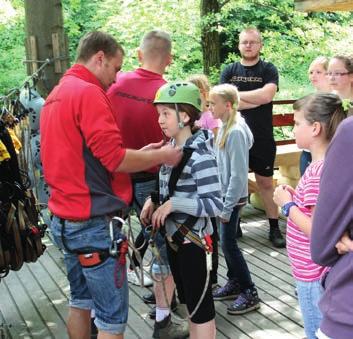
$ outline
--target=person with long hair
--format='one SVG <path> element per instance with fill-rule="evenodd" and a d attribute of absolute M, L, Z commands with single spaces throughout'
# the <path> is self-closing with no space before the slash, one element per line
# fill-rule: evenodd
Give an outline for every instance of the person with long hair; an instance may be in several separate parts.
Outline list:
<path fill-rule="evenodd" d="M 223 123 L 216 140 L 215 146 L 222 190 L 223 208 L 220 217 L 220 239 L 227 266 L 228 282 L 223 286 L 213 291 L 214 300 L 221 300 L 232 299 L 233 301 L 227 308 L 227 312 L 234 315 L 246 313 L 260 307 L 258 294 L 250 275 L 248 267 L 243 255 L 238 246 L 236 237 L 239 217 L 242 207 L 246 205 L 248 193 L 248 177 L 249 151 L 253 143 L 253 136 L 245 121 L 237 112 L 237 108 L 239 101 L 239 95 L 235 86 L 228 84 L 222 84 L 212 88 L 210 92 L 210 108 L 214 118 L 221 119 Z"/>
<path fill-rule="evenodd" d="M 304 97 L 296 101 L 293 106 L 294 110 L 294 133 L 298 147 L 309 149 L 312 155 L 312 162 L 307 168 L 295 189 L 288 185 L 279 185 L 274 192 L 274 201 L 282 209 L 282 213 L 287 217 L 287 251 L 292 269 L 292 273 L 296 283 L 298 298 L 304 322 L 304 328 L 308 339 L 315 339 L 322 317 L 318 304 L 323 292 L 320 280 L 328 269 L 323 266 L 315 264 L 310 256 L 310 243 L 313 239 L 312 230 L 312 218 L 320 191 L 319 185 L 327 148 L 340 122 L 346 118 L 346 112 L 343 107 L 341 99 L 337 95 L 329 93 L 316 93 Z"/>

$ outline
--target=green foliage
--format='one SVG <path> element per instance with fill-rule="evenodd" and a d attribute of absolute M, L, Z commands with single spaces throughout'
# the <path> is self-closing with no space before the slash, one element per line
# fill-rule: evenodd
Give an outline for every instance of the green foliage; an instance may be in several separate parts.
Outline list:
<path fill-rule="evenodd" d="M 201 25 L 217 28 L 221 36 L 221 56 L 222 66 L 239 58 L 237 48 L 239 31 L 248 26 L 257 26 L 263 33 L 264 40 L 263 57 L 276 65 L 280 72 L 280 91 L 276 98 L 291 98 L 301 96 L 311 91 L 307 77 L 307 70 L 310 63 L 316 56 L 349 53 L 353 54 L 353 46 L 352 42 L 353 30 L 351 23 L 353 14 L 348 12 L 332 13 L 301 13 L 294 11 L 293 0 L 247 0 L 227 1 L 221 12 L 201 19 L 200 14 L 200 0 L 89 0 L 63 0 L 65 28 L 69 38 L 70 60 L 74 61 L 76 48 L 80 37 L 85 33 L 92 30 L 104 30 L 114 35 L 123 46 L 126 52 L 123 70 L 130 70 L 138 66 L 136 51 L 142 37 L 147 31 L 158 28 L 168 31 L 172 35 L 174 60 L 167 72 L 167 78 L 172 80 L 185 78 L 191 74 L 202 73 Z M 12 0 L 11 4 L 17 15 L 5 21 L 0 21 L 0 68 L 0 95 L 9 89 L 21 83 L 27 74 L 22 61 L 25 57 L 24 46 L 24 12 L 22 0 Z M 214 84 L 218 82 L 220 69 L 211 69 L 210 82 Z"/>
<path fill-rule="evenodd" d="M 352 37 L 353 30 L 350 23 L 353 17 L 352 13 L 345 12 L 339 13 L 315 13 L 311 14 L 295 12 L 293 0 L 239 0 L 230 2 L 223 8 L 219 24 L 222 41 L 222 60 L 225 64 L 232 60 L 237 59 L 237 52 L 238 36 L 241 30 L 246 27 L 256 27 L 262 32 L 264 40 L 263 57 L 274 63 L 283 77 L 300 86 L 308 84 L 307 75 L 307 70 L 312 60 L 319 55 L 331 56 L 337 54 L 348 53 L 353 54 Z"/>
<path fill-rule="evenodd" d="M 99 30 L 103 24 L 105 20 L 104 16 L 99 15 L 100 11 L 99 8 L 102 1 L 96 0 L 87 1 L 83 0 L 63 0 L 64 16 L 64 22 L 66 31 L 68 35 L 69 43 L 69 47 L 70 59 L 73 61 L 76 55 L 76 50 L 79 39 L 87 32 L 94 30 Z"/>
<path fill-rule="evenodd" d="M 174 63 L 169 67 L 167 77 L 171 79 L 185 78 L 185 74 L 202 71 L 202 55 L 199 38 L 200 30 L 198 25 L 199 15 L 197 1 L 187 1 L 168 0 L 157 1 L 149 0 L 140 1 L 136 0 L 125 1 L 107 0 L 103 1 L 97 0 L 88 1 L 80 0 L 64 0 L 65 18 L 65 25 L 69 36 L 71 61 L 73 60 L 78 40 L 84 33 L 96 29 L 101 29 L 113 34 L 123 46 L 126 54 L 123 70 L 130 70 L 138 66 L 137 54 L 136 52 L 143 35 L 150 30 L 157 28 L 168 31 L 172 35 L 173 44 Z"/>
<path fill-rule="evenodd" d="M 6 24 L 0 24 L 0 34 L 1 38 L 0 49 L 0 68 L 1 72 L 0 77 L 0 96 L 7 93 L 12 88 L 21 83 L 26 76 L 26 70 L 22 61 L 25 59 L 24 41 L 25 37 L 24 30 L 24 25 L 22 20 L 15 20 L 7 22 Z"/>

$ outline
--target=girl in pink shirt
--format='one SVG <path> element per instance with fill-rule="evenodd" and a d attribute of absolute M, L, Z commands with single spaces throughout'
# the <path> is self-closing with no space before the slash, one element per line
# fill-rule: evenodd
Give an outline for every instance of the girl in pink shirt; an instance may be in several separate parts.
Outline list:
<path fill-rule="evenodd" d="M 282 208 L 282 213 L 288 217 L 287 224 L 287 251 L 292 269 L 292 273 L 296 281 L 299 303 L 302 313 L 305 331 L 308 339 L 316 339 L 315 334 L 319 327 L 322 316 L 317 304 L 322 294 L 321 278 L 326 269 L 314 263 L 311 257 L 310 248 L 310 238 L 312 223 L 312 217 L 319 192 L 319 183 L 325 155 L 328 145 L 333 136 L 338 125 L 346 116 L 341 100 L 337 95 L 328 93 L 316 93 L 303 97 L 294 103 L 294 134 L 298 147 L 309 149 L 312 155 L 312 161 L 301 178 L 295 190 L 288 185 L 281 185 L 276 188 L 274 194 L 274 202 Z"/>
<path fill-rule="evenodd" d="M 212 131 L 216 139 L 218 129 L 221 127 L 222 123 L 220 119 L 215 119 L 212 114 L 208 107 L 208 99 L 209 95 L 210 87 L 208 80 L 206 76 L 202 74 L 198 75 L 193 75 L 187 80 L 194 84 L 199 88 L 201 96 L 202 114 L 200 120 L 196 121 L 196 125 L 201 128 L 206 129 L 212 130 Z"/>

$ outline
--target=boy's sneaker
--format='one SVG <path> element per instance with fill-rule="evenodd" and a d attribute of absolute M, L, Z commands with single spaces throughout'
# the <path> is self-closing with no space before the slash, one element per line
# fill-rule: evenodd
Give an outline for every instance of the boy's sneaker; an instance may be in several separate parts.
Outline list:
<path fill-rule="evenodd" d="M 286 246 L 286 242 L 284 238 L 281 233 L 280 229 L 278 228 L 273 228 L 275 229 L 270 229 L 269 235 L 269 239 L 272 243 L 274 247 L 279 248 L 285 248 Z"/>
<path fill-rule="evenodd" d="M 214 301 L 215 300 L 227 300 L 236 298 L 241 292 L 240 289 L 240 285 L 236 282 L 237 281 L 229 280 L 224 287 L 221 287 L 217 288 L 212 292 Z"/>
<path fill-rule="evenodd" d="M 148 294 L 142 296 L 143 302 L 146 304 L 156 304 L 155 294 L 152 292 Z"/>
<path fill-rule="evenodd" d="M 138 276 L 136 275 L 135 270 L 129 270 L 128 268 L 127 274 L 127 278 L 128 282 L 138 286 L 139 285 L 141 285 L 140 279 L 141 277 L 141 272 L 139 267 L 137 267 L 135 268 L 138 275 Z M 144 271 L 143 281 L 144 279 L 144 287 L 148 287 L 153 285 L 153 281 L 149 278 L 147 274 Z"/>
<path fill-rule="evenodd" d="M 259 308 L 260 306 L 260 301 L 256 288 L 250 288 L 252 289 L 247 289 L 243 292 L 227 307 L 227 311 L 229 314 L 236 315 L 243 314 Z"/>
<path fill-rule="evenodd" d="M 155 322 L 154 326 L 153 337 L 152 335 L 153 338 L 164 339 L 183 339 L 188 337 L 189 335 L 188 323 L 187 321 L 183 321 L 179 324 L 180 323 L 173 323 L 171 320 L 171 315 L 169 314 L 170 315 L 160 322 Z"/>

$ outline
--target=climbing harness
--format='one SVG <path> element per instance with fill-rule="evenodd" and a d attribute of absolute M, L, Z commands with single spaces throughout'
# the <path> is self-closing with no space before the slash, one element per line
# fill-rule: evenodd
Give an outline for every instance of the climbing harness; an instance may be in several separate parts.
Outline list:
<path fill-rule="evenodd" d="M 110 257 L 116 259 L 116 263 L 114 275 L 115 284 L 117 288 L 121 288 L 124 282 L 126 273 L 126 256 L 128 252 L 128 243 L 126 235 L 123 233 L 125 222 L 125 220 L 119 217 L 115 216 L 110 218 L 109 225 L 110 247 L 103 249 L 92 247 L 73 249 L 69 247 L 64 235 L 65 231 L 65 219 L 59 218 L 61 226 L 61 237 L 64 249 L 69 253 L 77 255 L 80 263 L 83 268 L 91 268 L 102 264 Z M 115 220 L 122 226 L 118 227 L 120 230 L 117 236 L 114 231 Z"/>
<path fill-rule="evenodd" d="M 206 278 L 203 290 L 201 294 L 200 298 L 193 311 L 190 313 L 189 318 L 192 318 L 198 310 L 206 294 L 209 285 L 210 273 L 212 269 L 212 253 L 213 251 L 212 240 L 209 234 L 205 235 L 201 235 L 201 229 L 199 235 L 196 234 L 191 230 L 199 218 L 189 215 L 183 224 L 173 221 L 177 228 L 177 230 L 171 237 L 166 235 L 166 239 L 173 250 L 177 251 L 179 246 L 180 246 L 187 240 L 193 243 L 204 250 L 206 255 Z M 173 194 L 178 180 L 186 164 L 194 151 L 192 149 L 184 148 L 183 156 L 178 166 L 174 167 L 172 170 L 168 184 L 169 196 L 165 198 L 163 202 L 167 201 Z M 164 264 L 158 249 L 155 243 L 155 239 L 157 231 L 152 226 L 150 245 L 151 243 L 151 249 L 155 259 L 160 265 Z M 167 306 L 172 314 L 170 306 L 167 297 L 163 274 L 161 276 L 164 295 Z M 159 194 L 155 192 L 151 196 L 152 202 L 157 205 L 159 204 Z M 156 280 L 152 273 L 151 275 L 152 279 Z M 159 233 L 162 230 L 158 230 Z"/>

